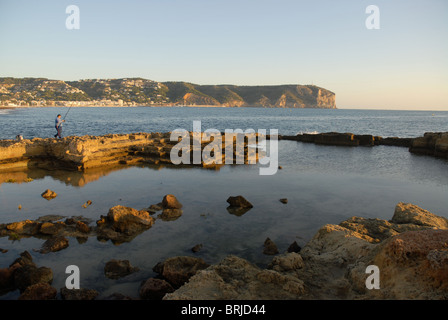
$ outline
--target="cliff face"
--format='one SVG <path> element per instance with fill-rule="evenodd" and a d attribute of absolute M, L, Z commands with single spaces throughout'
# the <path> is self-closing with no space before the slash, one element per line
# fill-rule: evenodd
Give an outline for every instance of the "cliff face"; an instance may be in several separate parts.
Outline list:
<path fill-rule="evenodd" d="M 96 79 L 73 81 L 50 80 L 43 78 L 0 78 L 0 105 L 25 106 L 68 105 L 80 106 L 95 105 L 143 106 L 148 105 L 205 105 L 229 107 L 299 108 L 336 108 L 335 93 L 313 85 L 242 86 L 228 85 L 200 85 L 183 82 L 166 82 L 162 83 L 150 80 L 138 78 L 114 79 Z"/>
<path fill-rule="evenodd" d="M 208 85 L 198 85 L 187 83 L 171 82 L 163 83 L 167 88 L 167 96 L 173 103 L 188 105 L 198 105 L 203 104 L 230 107 L 254 107 L 277 108 L 323 108 L 332 109 L 336 108 L 335 97 L 334 93 L 325 89 L 311 85 L 307 86 L 299 85 L 259 86 L 245 86 L 223 85 L 212 86 Z"/>

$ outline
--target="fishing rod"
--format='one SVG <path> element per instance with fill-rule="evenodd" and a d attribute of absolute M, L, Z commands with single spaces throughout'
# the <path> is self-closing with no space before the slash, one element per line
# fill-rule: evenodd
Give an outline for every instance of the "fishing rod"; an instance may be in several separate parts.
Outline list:
<path fill-rule="evenodd" d="M 70 106 L 67 112 L 63 118 L 64 121 L 66 117 L 70 110 L 72 106 Z"/>

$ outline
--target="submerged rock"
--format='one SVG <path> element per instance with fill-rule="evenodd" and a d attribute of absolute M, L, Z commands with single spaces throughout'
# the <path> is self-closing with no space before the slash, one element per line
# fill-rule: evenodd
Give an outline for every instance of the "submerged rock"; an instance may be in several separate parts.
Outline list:
<path fill-rule="evenodd" d="M 118 279 L 126 276 L 132 273 L 139 271 L 139 267 L 134 267 L 130 264 L 129 260 L 117 260 L 113 259 L 109 261 L 105 264 L 104 270 L 105 276 L 111 279 Z"/>

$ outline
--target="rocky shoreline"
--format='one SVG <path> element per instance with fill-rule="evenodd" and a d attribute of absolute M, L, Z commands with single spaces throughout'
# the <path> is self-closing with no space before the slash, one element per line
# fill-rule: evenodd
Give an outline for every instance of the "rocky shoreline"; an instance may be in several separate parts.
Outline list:
<path fill-rule="evenodd" d="M 438 216 L 412 204 L 398 202 L 391 220 L 369 219 L 355 216 L 336 225 L 330 224 L 324 225 L 304 247 L 291 246 L 288 252 L 281 253 L 276 250 L 265 250 L 265 254 L 273 255 L 271 263 L 263 269 L 240 257 L 230 255 L 212 266 L 202 259 L 192 256 L 171 257 L 155 265 L 152 270 L 159 275 L 142 281 L 138 292 L 139 300 L 299 300 L 346 299 L 353 300 L 388 299 L 392 300 L 411 299 L 435 300 L 448 298 L 448 219 Z M 108 215 L 99 219 L 94 227 L 81 219 L 68 218 L 63 222 L 57 217 L 47 217 L 34 221 L 24 221 L 0 225 L 0 236 L 30 236 L 48 239 L 38 251 L 42 254 L 66 249 L 68 245 L 67 237 L 76 237 L 80 242 L 83 237 L 97 236 L 99 241 L 131 241 L 135 235 L 149 229 L 154 222 L 154 210 L 181 213 L 182 206 L 173 195 L 167 195 L 159 205 L 143 210 L 139 210 L 118 206 L 110 209 Z M 0 269 L 0 295 L 15 290 L 20 290 L 19 300 L 97 300 L 101 293 L 88 288 L 74 289 L 60 288 L 59 293 L 52 285 L 53 274 L 50 268 L 36 266 L 29 252 L 25 251 L 6 268 Z M 117 279 L 139 270 L 127 260 L 111 260 L 104 267 L 105 277 Z M 367 267 L 372 265 L 377 266 L 379 271 L 379 289 L 366 289 Z M 133 300 L 133 298 L 116 293 L 104 299 Z M 276 246 L 268 238 L 264 246 Z"/>
<path fill-rule="evenodd" d="M 159 133 L 112 134 L 101 136 L 66 137 L 62 139 L 48 138 L 44 139 L 40 138 L 17 140 L 0 140 L 0 171 L 7 171 L 18 170 L 26 168 L 58 169 L 81 171 L 88 169 L 119 165 L 154 164 L 171 164 L 170 155 L 172 148 L 177 145 L 179 141 L 170 141 L 171 133 Z M 358 135 L 351 133 L 331 133 L 305 134 L 300 134 L 293 136 L 278 135 L 278 139 L 325 145 L 342 146 L 346 147 L 367 146 L 373 147 L 381 145 L 407 147 L 411 153 L 431 156 L 448 159 L 448 132 L 426 133 L 421 137 L 413 138 L 383 137 L 368 135 Z M 223 142 L 221 152 L 220 164 L 208 163 L 202 160 L 198 165 L 210 168 L 219 168 L 224 161 L 226 151 L 225 134 L 221 133 Z M 240 155 L 236 146 L 237 141 L 236 134 L 233 138 L 233 158 L 243 156 L 245 163 L 248 163 L 248 142 L 246 141 Z M 210 137 L 201 140 L 200 151 L 204 150 L 210 142 Z M 193 159 L 193 154 L 196 147 L 192 142 L 187 158 Z M 257 147 L 255 154 L 257 160 L 260 152 Z M 189 131 L 189 137 L 193 140 L 193 133 Z M 268 134 L 261 139 L 270 139 Z M 244 134 L 247 140 L 251 134 Z M 255 133 L 256 138 L 260 139 L 260 135 Z M 205 133 L 201 133 L 203 138 Z"/>

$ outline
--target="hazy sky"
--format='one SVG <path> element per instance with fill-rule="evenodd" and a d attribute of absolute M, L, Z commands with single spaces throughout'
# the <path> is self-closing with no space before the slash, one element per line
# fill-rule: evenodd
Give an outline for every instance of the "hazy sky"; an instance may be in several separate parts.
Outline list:
<path fill-rule="evenodd" d="M 329 0 L 149 0 L 106 1 L 48 0 L 41 1 L 0 0 L 0 77 L 42 77 L 65 80 L 100 78 L 140 77 L 160 81 L 184 81 L 202 84 L 270 85 L 283 84 L 315 84 L 335 92 L 337 108 L 448 110 L 448 0 L 353 0 L 349 1 Z M 66 29 L 66 8 L 70 5 L 77 5 L 80 10 L 80 30 Z M 380 11 L 380 29 L 368 29 L 364 23 L 370 15 L 365 10 L 370 5 L 376 5 Z"/>

